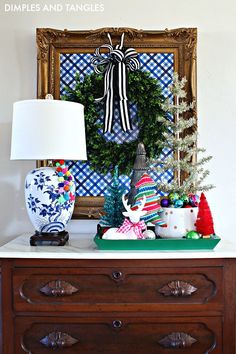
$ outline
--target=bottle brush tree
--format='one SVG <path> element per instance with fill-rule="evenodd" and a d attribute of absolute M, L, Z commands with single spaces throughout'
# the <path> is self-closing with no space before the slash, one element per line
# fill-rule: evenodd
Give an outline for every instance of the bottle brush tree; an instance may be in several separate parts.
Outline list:
<path fill-rule="evenodd" d="M 213 219 L 212 216 L 211 211 L 204 193 L 201 193 L 199 206 L 198 207 L 198 213 L 196 223 L 196 231 L 200 233 L 203 237 L 209 236 L 213 234 L 215 234 L 214 229 Z"/>
<path fill-rule="evenodd" d="M 173 82 L 171 89 L 173 96 L 173 100 L 168 100 L 163 104 L 163 108 L 166 112 L 166 117 L 159 116 L 158 121 L 167 127 L 163 133 L 165 139 L 159 140 L 156 143 L 163 149 L 168 149 L 172 151 L 164 160 L 159 157 L 151 161 L 154 165 L 154 169 L 162 175 L 169 170 L 173 170 L 173 180 L 169 182 L 161 180 L 158 186 L 158 190 L 165 193 L 177 192 L 181 195 L 185 194 L 194 193 L 198 191 L 206 191 L 214 187 L 209 184 L 203 184 L 204 179 L 208 176 L 209 171 L 203 168 L 203 165 L 209 161 L 213 156 L 208 156 L 199 158 L 199 154 L 205 152 L 205 149 L 197 147 L 196 117 L 185 118 L 185 113 L 193 111 L 194 103 L 188 104 L 186 101 L 186 92 L 184 88 L 186 82 L 185 78 L 180 79 L 177 73 L 174 73 Z"/>
<path fill-rule="evenodd" d="M 124 217 L 122 213 L 123 209 L 122 196 L 125 192 L 125 188 L 124 187 L 120 185 L 119 178 L 118 166 L 115 166 L 115 169 L 113 177 L 111 186 L 109 187 L 105 196 L 104 209 L 105 215 L 102 216 L 100 220 L 100 224 L 104 226 L 115 227 L 120 227 L 124 220 Z"/>

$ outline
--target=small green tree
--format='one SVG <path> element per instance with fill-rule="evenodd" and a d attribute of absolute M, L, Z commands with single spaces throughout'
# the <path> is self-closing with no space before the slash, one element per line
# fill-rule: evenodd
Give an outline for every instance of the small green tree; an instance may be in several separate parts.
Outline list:
<path fill-rule="evenodd" d="M 105 200 L 104 207 L 105 215 L 102 216 L 100 220 L 100 224 L 104 226 L 114 227 L 118 227 L 121 226 L 124 220 L 124 217 L 122 213 L 123 210 L 122 195 L 125 194 L 125 189 L 124 187 L 120 185 L 119 178 L 118 166 L 115 166 L 115 169 L 112 181 L 112 186 L 108 187 L 107 192 L 105 195 Z"/>
<path fill-rule="evenodd" d="M 196 118 L 192 117 L 187 119 L 184 118 L 184 113 L 192 110 L 195 107 L 193 103 L 189 104 L 185 101 L 186 93 L 184 89 L 186 82 L 186 78 L 179 79 L 178 74 L 174 73 L 173 82 L 171 89 L 174 98 L 173 103 L 169 100 L 163 105 L 163 109 L 173 117 L 173 119 L 162 117 L 158 117 L 158 121 L 166 126 L 166 130 L 163 134 L 166 140 L 158 140 L 156 144 L 160 147 L 169 149 L 173 152 L 163 160 L 160 157 L 151 161 L 155 165 L 154 169 L 161 174 L 168 170 L 172 170 L 174 175 L 173 180 L 169 183 L 165 181 L 161 181 L 158 185 L 158 190 L 166 193 L 175 192 L 181 194 L 195 193 L 198 191 L 206 191 L 214 187 L 211 185 L 203 185 L 203 182 L 209 173 L 209 171 L 204 169 L 202 165 L 208 162 L 213 156 L 202 157 L 197 159 L 199 153 L 205 152 L 205 149 L 197 147 L 197 133 L 195 128 L 196 124 Z M 183 180 L 183 174 L 185 178 Z"/>

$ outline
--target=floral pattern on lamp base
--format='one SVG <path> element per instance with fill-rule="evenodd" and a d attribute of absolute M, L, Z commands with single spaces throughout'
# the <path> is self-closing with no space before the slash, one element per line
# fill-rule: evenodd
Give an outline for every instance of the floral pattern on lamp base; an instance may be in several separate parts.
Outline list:
<path fill-rule="evenodd" d="M 25 195 L 26 205 L 29 217 L 36 231 L 43 233 L 55 233 L 64 231 L 72 215 L 74 207 L 74 201 L 68 200 L 61 204 L 58 200 L 60 196 L 58 185 L 58 176 L 54 167 L 43 167 L 30 171 L 28 174 L 25 181 Z M 71 193 L 75 196 L 75 185 L 74 182 L 71 188 Z"/>

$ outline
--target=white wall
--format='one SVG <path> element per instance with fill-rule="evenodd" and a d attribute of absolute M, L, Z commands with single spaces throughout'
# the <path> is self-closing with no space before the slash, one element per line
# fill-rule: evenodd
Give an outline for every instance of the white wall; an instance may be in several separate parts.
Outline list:
<path fill-rule="evenodd" d="M 220 1 L 216 0 L 174 0 L 164 1 L 156 0 L 120 1 L 102 0 L 87 2 L 93 4 L 97 3 L 104 4 L 104 12 L 73 12 L 69 13 L 65 11 L 51 13 L 41 12 L 27 12 L 21 13 L 5 12 L 5 4 L 48 4 L 83 3 L 77 0 L 24 0 L 1 0 L 0 7 L 0 28 L 1 32 L 0 57 L 0 170 L 0 243 L 5 241 L 22 232 L 32 230 L 24 206 L 23 188 L 25 173 L 35 165 L 31 162 L 18 162 L 9 160 L 10 150 L 10 139 L 12 112 L 12 103 L 17 100 L 32 98 L 36 96 L 36 59 L 35 28 L 40 27 L 48 27 L 60 29 L 95 29 L 101 27 L 132 27 L 140 29 L 159 29 L 183 27 L 197 27 L 199 35 L 198 42 L 198 111 L 200 142 L 214 158 L 209 166 L 211 171 L 209 181 L 215 184 L 217 188 L 207 194 L 208 199 L 214 216 L 216 232 L 224 238 L 235 238 L 234 231 L 235 212 L 234 208 L 236 200 L 234 180 L 236 171 L 234 154 L 235 150 L 236 126 L 235 84 L 236 80 L 235 68 L 236 60 L 236 5 L 235 0 Z M 85 229 L 95 231 L 95 223 L 77 221 L 73 221 L 71 226 L 73 230 Z"/>

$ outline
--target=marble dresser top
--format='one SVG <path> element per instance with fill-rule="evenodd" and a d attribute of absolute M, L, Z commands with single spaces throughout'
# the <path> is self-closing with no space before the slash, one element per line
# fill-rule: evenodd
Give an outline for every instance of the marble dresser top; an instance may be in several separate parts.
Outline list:
<path fill-rule="evenodd" d="M 29 239 L 30 235 L 25 234 L 20 236 L 0 247 L 0 258 L 27 258 L 32 259 L 36 258 L 53 259 L 181 259 L 214 258 L 236 258 L 236 245 L 228 241 L 221 240 L 214 250 L 210 251 L 140 251 L 105 251 L 99 250 L 93 240 L 93 234 L 70 234 L 70 238 L 68 244 L 64 246 L 29 246 Z"/>

